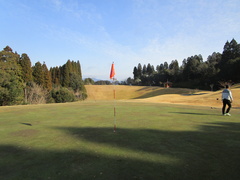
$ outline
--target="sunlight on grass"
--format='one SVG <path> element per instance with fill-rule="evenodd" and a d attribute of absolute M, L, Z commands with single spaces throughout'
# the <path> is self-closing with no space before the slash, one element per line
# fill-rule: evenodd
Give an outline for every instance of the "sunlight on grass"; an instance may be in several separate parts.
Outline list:
<path fill-rule="evenodd" d="M 175 164 L 179 163 L 179 159 L 166 155 L 162 155 L 158 153 L 148 153 L 141 150 L 142 149 L 136 150 L 132 150 L 128 148 L 117 147 L 114 147 L 110 145 L 106 142 L 106 144 L 102 143 L 94 143 L 82 140 L 81 141 L 81 151 L 86 151 L 86 152 L 94 154 L 108 157 L 116 159 L 116 158 L 119 159 L 119 158 L 124 159 L 130 159 L 137 160 L 145 162 L 159 163 L 168 164 Z M 78 147 L 76 147 L 76 150 L 78 150 Z"/>
<path fill-rule="evenodd" d="M 174 179 L 178 177 L 185 177 L 185 179 L 194 179 L 198 173 L 200 179 L 204 179 L 210 174 L 218 180 L 220 176 L 232 179 L 239 176 L 239 143 L 240 115 L 237 110 L 232 109 L 232 117 L 224 117 L 220 115 L 221 110 L 202 107 L 181 106 L 147 103 L 117 102 L 117 132 L 113 133 L 113 102 L 90 102 L 25 106 L 1 107 L 0 126 L 0 167 L 2 171 L 0 179 L 48 179 L 49 176 L 53 179 L 91 179 L 97 177 L 101 179 L 131 179 L 153 179 L 158 176 L 164 179 Z M 38 173 L 42 170 L 46 173 Z"/>

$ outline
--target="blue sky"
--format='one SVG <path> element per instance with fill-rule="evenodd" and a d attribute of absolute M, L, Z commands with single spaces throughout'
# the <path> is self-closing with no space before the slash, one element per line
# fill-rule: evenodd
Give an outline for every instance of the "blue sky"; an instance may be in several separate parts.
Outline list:
<path fill-rule="evenodd" d="M 7 45 L 20 54 L 27 53 L 29 56 L 33 65 L 38 61 L 45 62 L 48 68 L 63 65 L 68 59 L 76 61 L 79 60 L 81 65 L 83 77 L 88 77 L 108 80 L 112 61 L 115 62 L 116 78 L 123 81 L 129 77 L 133 77 L 133 68 L 139 63 L 147 65 L 149 63 L 155 67 L 166 61 L 169 63 L 176 58 L 181 66 L 183 59 L 195 55 L 201 54 L 205 60 L 214 52 L 218 52 L 222 53 L 223 47 L 227 40 L 231 41 L 233 37 L 240 44 L 240 0 L 0 0 L 0 48 L 2 49 Z"/>

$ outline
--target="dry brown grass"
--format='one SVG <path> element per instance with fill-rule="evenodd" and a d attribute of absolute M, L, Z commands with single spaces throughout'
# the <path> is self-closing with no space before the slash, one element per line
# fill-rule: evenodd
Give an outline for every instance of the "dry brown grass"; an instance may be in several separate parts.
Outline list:
<path fill-rule="evenodd" d="M 126 86 L 118 85 L 114 86 L 110 85 L 85 85 L 88 93 L 88 100 L 114 100 L 114 88 L 116 92 L 116 100 L 135 101 L 143 102 L 160 103 L 168 103 L 179 104 L 196 105 L 205 106 L 218 107 L 222 107 L 221 98 L 221 90 L 216 92 L 206 91 L 201 91 L 189 89 L 179 88 L 167 88 L 169 89 L 158 87 L 136 86 Z M 234 100 L 233 107 L 240 107 L 240 87 L 234 87 L 230 90 L 232 90 Z"/>

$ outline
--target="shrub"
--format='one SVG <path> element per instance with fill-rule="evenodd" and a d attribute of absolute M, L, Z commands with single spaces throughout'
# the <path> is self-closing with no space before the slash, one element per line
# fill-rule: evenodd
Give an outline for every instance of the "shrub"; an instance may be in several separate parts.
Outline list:
<path fill-rule="evenodd" d="M 27 85 L 25 89 L 25 103 L 28 104 L 28 103 L 31 104 L 45 104 L 47 101 L 49 94 L 49 92 L 40 85 L 39 85 L 34 82 L 30 82 L 28 83 L 27 84 Z"/>
<path fill-rule="evenodd" d="M 56 103 L 72 102 L 76 100 L 74 95 L 73 92 L 72 93 L 69 89 L 62 87 L 58 89 L 53 89 L 51 93 L 52 97 Z"/>

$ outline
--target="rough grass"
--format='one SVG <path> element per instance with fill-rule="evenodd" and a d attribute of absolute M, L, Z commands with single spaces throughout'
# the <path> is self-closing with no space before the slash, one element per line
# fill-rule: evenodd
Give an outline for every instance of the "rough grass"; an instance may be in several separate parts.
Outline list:
<path fill-rule="evenodd" d="M 6 180 L 31 179 L 53 179 L 57 180 L 76 179 L 120 179 L 162 179 L 167 180 L 174 179 L 206 179 L 221 180 L 238 179 L 240 175 L 240 158 L 239 154 L 240 144 L 240 113 L 233 108 L 231 117 L 221 116 L 220 108 L 212 109 L 208 107 L 173 105 L 151 103 L 125 102 L 117 101 L 115 105 L 117 110 L 117 132 L 113 134 L 113 101 L 87 101 L 85 102 L 28 106 L 0 107 L 0 179 Z"/>
<path fill-rule="evenodd" d="M 181 88 L 169 88 L 169 89 L 153 86 L 134 86 L 114 85 L 88 85 L 84 86 L 86 87 L 88 94 L 88 99 L 93 100 L 112 100 L 113 98 L 113 92 L 115 89 L 116 93 L 116 99 L 120 100 L 121 99 L 139 99 L 152 97 L 160 95 L 169 94 L 191 94 L 195 92 L 198 92 L 198 90 L 187 89 Z"/>
<path fill-rule="evenodd" d="M 197 105 L 213 107 L 213 108 L 222 106 L 221 98 L 221 94 L 222 90 L 213 92 L 211 91 L 200 91 L 195 89 L 175 88 L 167 88 L 143 86 L 123 86 L 91 85 L 87 85 L 86 87 L 88 94 L 88 100 L 92 100 L 96 101 L 101 100 L 114 100 L 113 92 L 115 89 L 116 99 L 119 100 L 138 100 L 139 102 L 162 103 L 180 104 L 191 105 Z M 236 85 L 231 88 L 233 95 L 234 99 L 233 104 L 233 108 L 240 108 L 240 90 L 239 85 Z"/>

